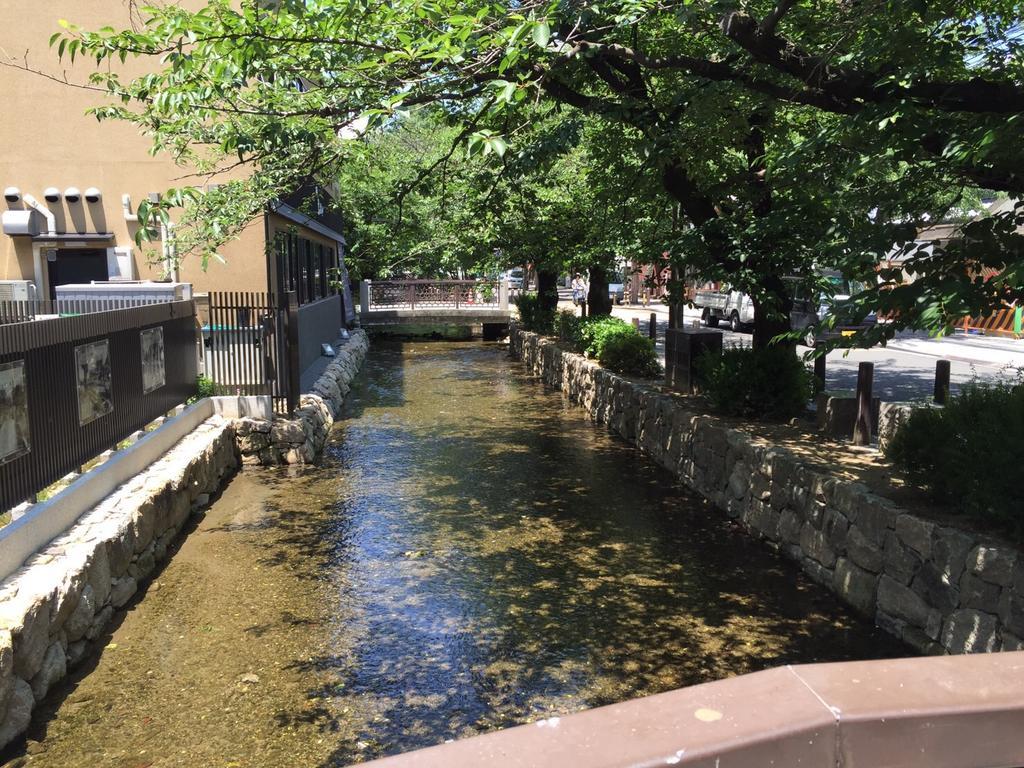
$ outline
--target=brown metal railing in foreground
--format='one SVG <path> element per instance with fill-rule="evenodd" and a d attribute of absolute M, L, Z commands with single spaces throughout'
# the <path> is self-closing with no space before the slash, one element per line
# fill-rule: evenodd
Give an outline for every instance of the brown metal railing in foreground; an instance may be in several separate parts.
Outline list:
<path fill-rule="evenodd" d="M 186 400 L 194 393 L 197 368 L 195 308 L 191 301 L 160 303 L 128 309 L 0 325 L 0 509 L 7 509 L 27 499 Z"/>
<path fill-rule="evenodd" d="M 751 768 L 766 766 L 898 766 L 926 768 L 1004 768 L 1024 766 L 1024 695 L 1020 694 L 1024 671 L 1024 652 L 1000 653 L 781 667 L 568 715 L 365 763 L 376 768 L 457 768 L 486 765 L 507 768 L 562 768 L 566 766 L 673 766 Z"/>
<path fill-rule="evenodd" d="M 208 315 L 202 327 L 207 375 L 214 383 L 218 395 L 271 396 L 276 413 L 288 413 L 296 407 L 298 394 L 297 365 L 290 353 L 297 350 L 297 303 L 293 301 L 294 293 L 287 294 L 284 302 L 279 302 L 272 294 L 249 292 L 210 292 Z"/>

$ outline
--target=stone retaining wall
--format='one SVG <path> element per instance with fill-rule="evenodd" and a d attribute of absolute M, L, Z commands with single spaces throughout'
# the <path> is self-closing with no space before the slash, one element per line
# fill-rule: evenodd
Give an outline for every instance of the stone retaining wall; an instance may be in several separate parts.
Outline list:
<path fill-rule="evenodd" d="M 0 749 L 26 730 L 33 708 L 66 673 L 88 655 L 90 645 L 100 636 L 116 610 L 127 603 L 166 555 L 169 546 L 191 514 L 204 505 L 239 463 L 233 427 L 228 421 L 214 415 L 144 471 L 120 487 L 30 559 L 0 585 Z"/>
<path fill-rule="evenodd" d="M 358 373 L 369 346 L 368 336 L 364 330 L 352 330 L 349 340 L 338 347 L 335 358 L 315 383 L 311 392 L 301 396 L 299 406 L 291 418 L 276 418 L 271 421 L 251 418 L 238 419 L 235 423 L 238 446 L 244 465 L 259 465 L 304 464 L 312 461 L 322 450 L 332 425 L 350 388 L 351 381 Z"/>
<path fill-rule="evenodd" d="M 1024 649 L 1024 558 L 1013 548 L 974 533 L 940 525 L 911 514 L 861 484 L 840 480 L 804 465 L 794 454 L 733 428 L 715 418 L 687 411 L 680 400 L 653 384 L 640 383 L 600 368 L 595 362 L 560 348 L 554 341 L 514 328 L 510 337 L 510 351 L 547 384 L 560 389 L 597 421 L 639 448 L 772 547 L 799 563 L 805 572 L 877 624 L 923 653 L 965 653 Z"/>

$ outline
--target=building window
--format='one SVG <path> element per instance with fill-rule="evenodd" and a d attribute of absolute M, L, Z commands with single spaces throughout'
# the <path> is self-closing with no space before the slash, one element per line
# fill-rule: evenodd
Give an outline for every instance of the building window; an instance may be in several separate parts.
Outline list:
<path fill-rule="evenodd" d="M 311 241 L 294 233 L 277 232 L 275 236 L 275 249 L 277 268 L 278 289 L 282 292 L 296 291 L 298 304 L 304 304 L 334 295 L 337 291 L 331 283 L 334 272 L 338 266 L 338 260 L 335 248 Z"/>

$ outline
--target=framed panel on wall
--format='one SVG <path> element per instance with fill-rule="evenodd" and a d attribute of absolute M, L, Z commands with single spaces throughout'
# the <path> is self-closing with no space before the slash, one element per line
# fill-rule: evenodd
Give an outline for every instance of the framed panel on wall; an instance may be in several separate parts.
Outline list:
<path fill-rule="evenodd" d="M 31 449 L 25 368 L 24 360 L 18 360 L 0 364 L 0 464 L 29 453 Z"/>
<path fill-rule="evenodd" d="M 74 347 L 79 410 L 79 423 L 83 426 L 113 411 L 112 369 L 109 340 L 105 339 Z"/>
<path fill-rule="evenodd" d="M 142 371 L 142 388 L 143 394 L 148 394 L 166 385 L 165 358 L 163 327 L 158 325 L 157 327 L 145 329 L 140 332 Z"/>

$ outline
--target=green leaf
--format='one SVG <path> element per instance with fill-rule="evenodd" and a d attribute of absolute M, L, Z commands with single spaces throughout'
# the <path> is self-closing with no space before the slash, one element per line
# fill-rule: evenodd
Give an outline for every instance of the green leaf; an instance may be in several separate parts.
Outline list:
<path fill-rule="evenodd" d="M 550 26 L 546 20 L 543 20 L 536 23 L 533 30 L 533 39 L 536 45 L 541 48 L 546 48 L 551 36 Z"/>

